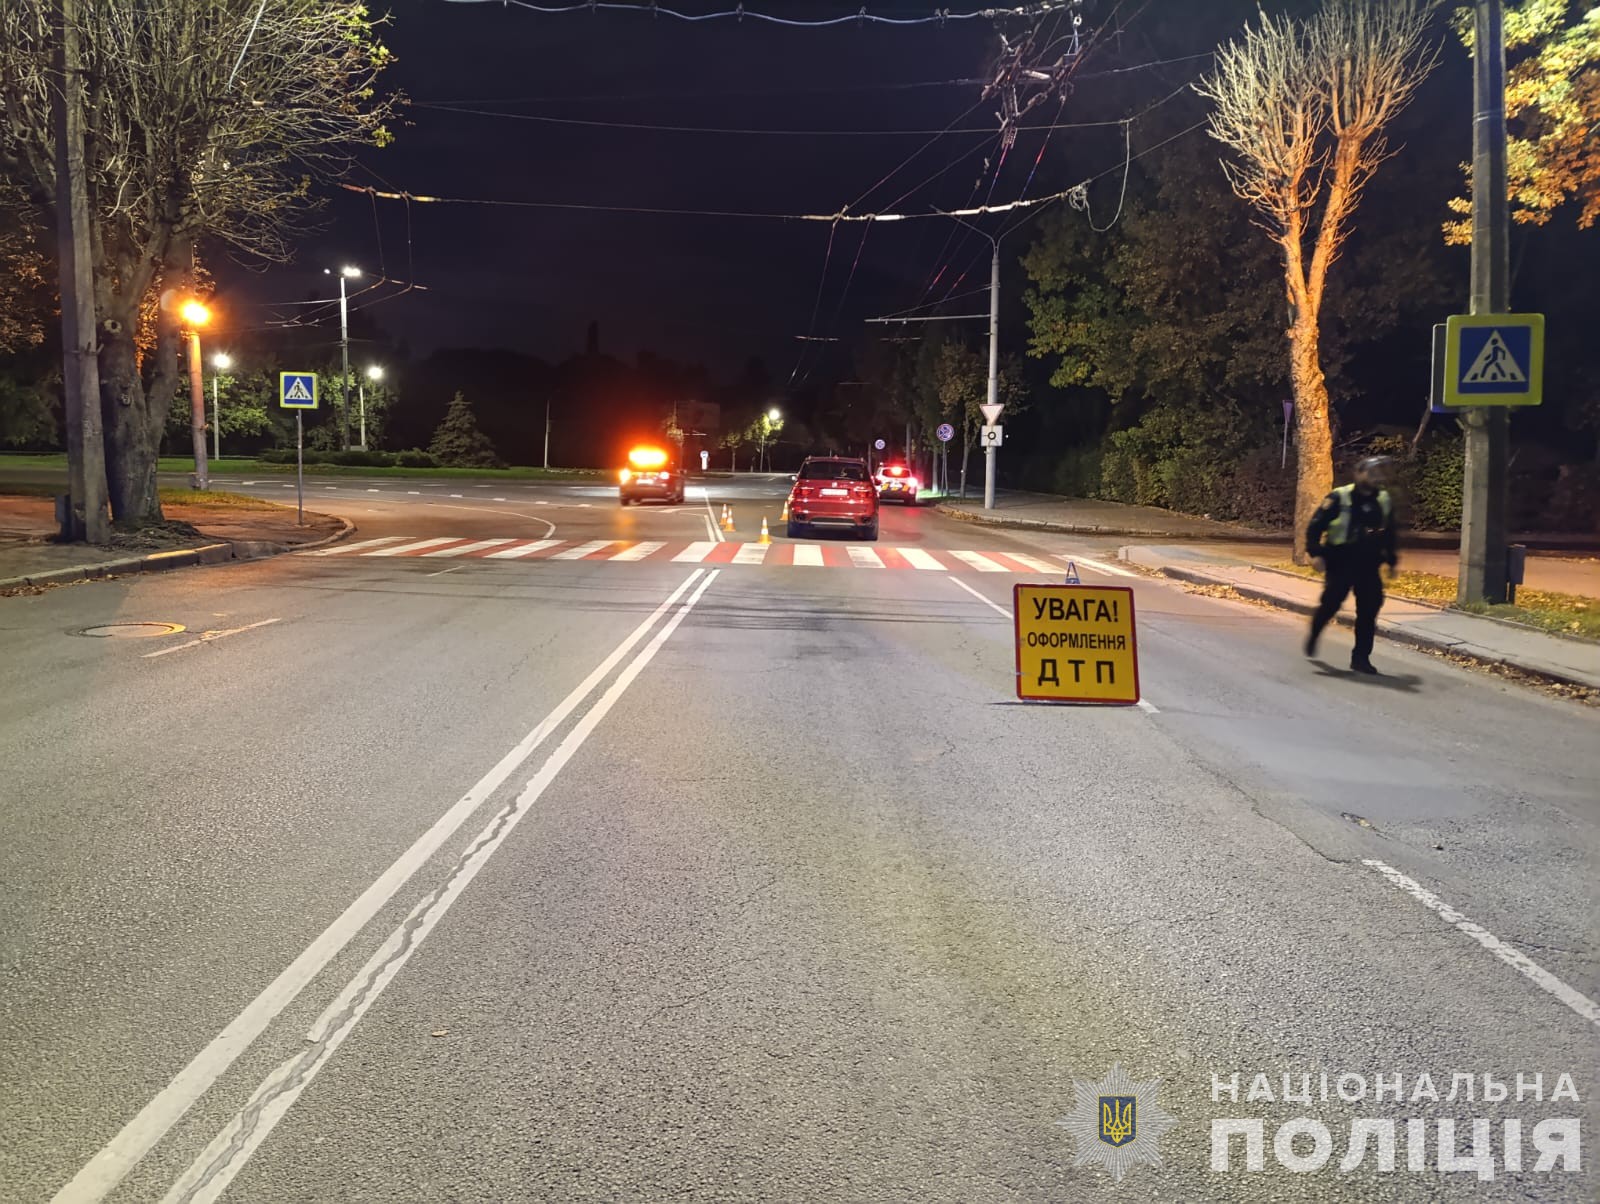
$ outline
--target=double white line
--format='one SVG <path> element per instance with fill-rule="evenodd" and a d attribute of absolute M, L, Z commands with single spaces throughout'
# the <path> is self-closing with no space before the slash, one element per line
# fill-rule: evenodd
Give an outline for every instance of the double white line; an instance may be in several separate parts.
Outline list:
<path fill-rule="evenodd" d="M 216 1200 L 454 903 L 700 599 L 719 572 L 697 569 L 607 656 L 562 702 L 423 834 L 54 1196 L 57 1204 L 102 1200 L 296 998 L 302 989 L 344 949 L 500 786 L 575 712 L 674 606 L 678 607 L 580 719 L 514 798 L 492 817 L 438 886 L 425 895 L 323 1012 L 306 1036 L 307 1045 L 272 1072 L 167 1193 L 166 1202 Z"/>

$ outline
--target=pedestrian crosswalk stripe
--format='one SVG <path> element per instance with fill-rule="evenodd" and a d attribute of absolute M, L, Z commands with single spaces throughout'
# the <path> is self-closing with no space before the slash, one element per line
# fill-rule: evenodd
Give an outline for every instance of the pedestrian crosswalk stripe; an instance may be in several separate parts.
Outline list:
<path fill-rule="evenodd" d="M 919 548 L 903 548 L 897 549 L 902 557 L 915 569 L 931 571 L 945 571 L 945 566 L 927 551 Z"/>
<path fill-rule="evenodd" d="M 605 540 L 596 540 L 553 554 L 549 559 L 556 560 L 581 560 L 588 556 L 611 547 L 615 541 Z"/>
<path fill-rule="evenodd" d="M 456 537 L 436 537 L 364 552 L 360 555 L 384 557 L 415 554 L 427 549 L 446 544 L 463 542 Z"/>
<path fill-rule="evenodd" d="M 709 552 L 717 546 L 715 542 L 705 541 L 690 543 L 687 548 L 671 558 L 676 562 L 695 563 L 703 561 Z"/>
<path fill-rule="evenodd" d="M 1004 566 L 979 553 L 971 551 L 952 551 L 948 553 L 964 563 L 982 572 L 1003 572 L 1007 571 Z"/>
<path fill-rule="evenodd" d="M 869 547 L 857 546 L 849 546 L 848 552 L 850 559 L 856 567 L 868 567 L 885 568 L 884 563 L 875 550 Z"/>
<path fill-rule="evenodd" d="M 508 538 L 498 538 L 473 542 L 458 546 L 441 548 L 423 553 L 424 558 L 453 558 L 514 542 Z"/>
<path fill-rule="evenodd" d="M 612 560 L 627 562 L 641 560 L 659 550 L 665 546 L 664 542 L 650 542 L 646 541 L 635 544 L 608 558 Z"/>
<path fill-rule="evenodd" d="M 302 555 L 356 559 L 369 557 L 515 561 L 558 561 L 572 563 L 682 563 L 755 567 L 838 568 L 1057 575 L 1062 571 L 1047 560 L 1027 553 L 898 546 L 849 542 L 759 544 L 755 542 L 589 540 L 441 537 L 420 538 L 392 535 L 309 550 Z M 1107 573 L 1127 573 L 1114 566 L 1085 561 L 1080 562 Z"/>

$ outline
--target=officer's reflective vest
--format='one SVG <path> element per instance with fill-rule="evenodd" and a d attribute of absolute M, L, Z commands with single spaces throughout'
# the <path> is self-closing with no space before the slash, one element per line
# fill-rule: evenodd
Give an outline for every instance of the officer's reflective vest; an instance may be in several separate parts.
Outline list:
<path fill-rule="evenodd" d="M 1342 546 L 1354 542 L 1354 483 L 1336 488 L 1333 492 L 1338 499 L 1340 506 L 1339 513 L 1328 525 L 1324 541 L 1327 546 Z M 1386 528 L 1391 520 L 1392 503 L 1388 490 L 1380 490 L 1377 495 Z"/>

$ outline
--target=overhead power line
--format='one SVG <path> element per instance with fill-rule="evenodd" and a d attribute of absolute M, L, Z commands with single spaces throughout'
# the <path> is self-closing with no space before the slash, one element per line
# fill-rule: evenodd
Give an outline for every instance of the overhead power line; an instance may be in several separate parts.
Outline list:
<path fill-rule="evenodd" d="M 748 9 L 741 2 L 735 9 L 702 13 L 688 13 L 664 7 L 656 3 L 626 3 L 615 0 L 591 0 L 563 5 L 540 5 L 527 0 L 447 0 L 453 4 L 489 3 L 515 7 L 543 14 L 561 14 L 582 12 L 617 11 L 696 22 L 726 19 L 759 21 L 783 26 L 819 28 L 858 24 L 876 24 L 894 26 L 944 25 L 950 22 L 1007 17 L 1037 17 L 1069 7 L 1073 0 L 1037 0 L 1033 3 L 960 12 L 937 9 L 927 15 L 910 17 L 881 15 L 868 12 L 865 6 L 855 13 L 828 18 L 790 18 Z"/>
<path fill-rule="evenodd" d="M 952 127 L 941 130 L 929 129 L 807 129 L 718 127 L 671 125 L 564 117 L 540 114 L 526 114 L 449 104 L 412 101 L 410 106 L 415 108 L 545 124 L 641 131 L 712 135 L 822 137 L 889 137 L 894 136 L 995 135 L 995 127 Z M 1122 124 L 1119 120 L 1084 122 L 1032 124 L 1013 127 L 1022 131 L 1050 131 L 1107 127 Z"/>

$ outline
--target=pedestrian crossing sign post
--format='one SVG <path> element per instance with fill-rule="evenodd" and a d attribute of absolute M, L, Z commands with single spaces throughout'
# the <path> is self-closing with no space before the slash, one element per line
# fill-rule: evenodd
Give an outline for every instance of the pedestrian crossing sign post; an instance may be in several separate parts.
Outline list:
<path fill-rule="evenodd" d="M 306 410 L 314 410 L 318 408 L 317 380 L 315 373 L 291 372 L 280 372 L 280 408 Z"/>
<path fill-rule="evenodd" d="M 317 378 L 315 373 L 299 372 L 280 372 L 280 407 L 294 410 L 296 414 L 297 522 L 304 525 L 303 495 L 304 491 L 303 456 L 303 411 L 318 409 Z"/>
<path fill-rule="evenodd" d="M 1541 404 L 1544 351 L 1544 316 L 1540 314 L 1480 314 L 1450 316 L 1446 323 L 1443 404 L 1448 407 L 1497 406 L 1532 406 Z"/>
<path fill-rule="evenodd" d="M 1133 589 L 1126 587 L 1018 584 L 1014 586 L 1013 609 L 1016 644 L 1016 693 L 1021 700 L 1124 705 L 1138 704 L 1140 696 L 1135 629 Z"/>

